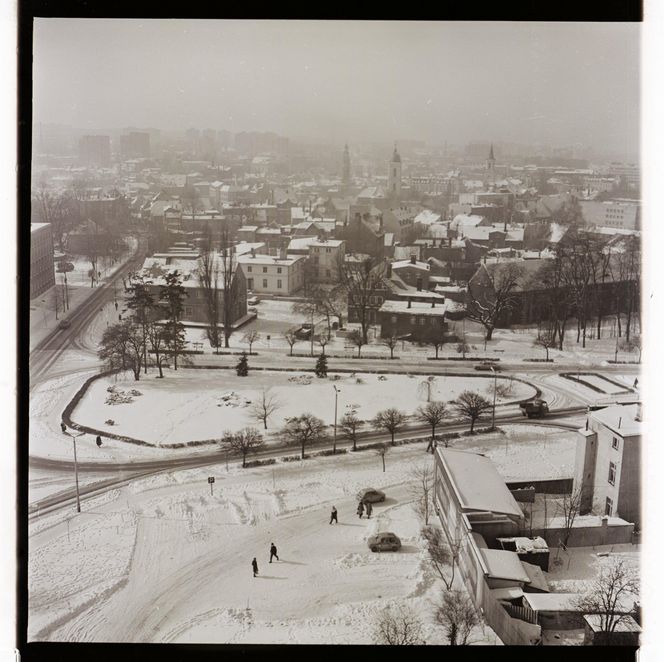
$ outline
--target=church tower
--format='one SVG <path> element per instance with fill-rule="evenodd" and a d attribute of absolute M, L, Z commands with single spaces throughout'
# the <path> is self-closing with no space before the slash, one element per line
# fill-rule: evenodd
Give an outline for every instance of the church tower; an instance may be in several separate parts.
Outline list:
<path fill-rule="evenodd" d="M 348 146 L 346 143 L 343 154 L 342 173 L 342 183 L 344 187 L 350 186 L 351 172 L 350 158 Z"/>
<path fill-rule="evenodd" d="M 491 144 L 489 156 L 487 162 L 488 182 L 491 184 L 495 184 L 496 179 L 495 166 L 495 160 L 494 155 L 493 144 Z"/>
<path fill-rule="evenodd" d="M 401 159 L 395 144 L 395 146 L 393 154 L 389 164 L 388 177 L 388 189 L 387 194 L 389 198 L 397 200 L 401 198 Z"/>

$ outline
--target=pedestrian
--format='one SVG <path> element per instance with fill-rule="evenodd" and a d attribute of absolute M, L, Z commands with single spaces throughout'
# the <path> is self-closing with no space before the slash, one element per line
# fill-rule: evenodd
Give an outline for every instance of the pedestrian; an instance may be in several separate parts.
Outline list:
<path fill-rule="evenodd" d="M 337 516 L 337 510 L 335 506 L 333 506 L 331 511 L 331 515 L 329 524 L 336 523 L 338 523 Z"/>
<path fill-rule="evenodd" d="M 367 501 L 365 506 L 367 515 L 368 520 L 371 516 L 373 506 L 372 506 L 371 502 Z"/>
<path fill-rule="evenodd" d="M 638 385 L 638 377 L 636 377 L 634 381 L 634 387 L 635 389 Z"/>
<path fill-rule="evenodd" d="M 256 558 L 254 557 L 252 561 L 253 576 L 256 577 L 258 574 L 258 566 Z"/>
<path fill-rule="evenodd" d="M 279 558 L 277 553 L 277 549 L 273 542 L 272 541 L 270 548 L 270 558 L 269 563 L 272 563 L 273 556 L 278 562 Z"/>
<path fill-rule="evenodd" d="M 66 433 L 66 426 L 63 421 L 62 423 L 61 421 L 61 427 L 62 433 Z"/>
<path fill-rule="evenodd" d="M 100 435 L 97 435 L 96 440 L 96 445 L 99 447 L 103 446 L 102 445 L 102 441 Z"/>
<path fill-rule="evenodd" d="M 361 500 L 358 504 L 357 511 L 359 517 L 361 520 L 364 510 L 364 505 L 362 501 Z"/>
<path fill-rule="evenodd" d="M 118 309 L 118 303 L 117 301 L 114 303 L 115 307 L 116 312 Z"/>

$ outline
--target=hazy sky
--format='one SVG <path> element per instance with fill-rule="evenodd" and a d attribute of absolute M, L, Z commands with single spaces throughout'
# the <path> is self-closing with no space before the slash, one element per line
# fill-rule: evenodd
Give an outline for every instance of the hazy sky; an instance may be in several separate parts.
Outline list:
<path fill-rule="evenodd" d="M 460 143 L 471 139 L 559 144 L 584 143 L 597 149 L 635 152 L 638 148 L 639 100 L 639 24 L 352 22 L 36 19 L 34 35 L 34 120 L 97 129 L 105 127 L 148 126 L 165 129 L 205 128 L 267 131 L 333 142 L 409 138 Z"/>

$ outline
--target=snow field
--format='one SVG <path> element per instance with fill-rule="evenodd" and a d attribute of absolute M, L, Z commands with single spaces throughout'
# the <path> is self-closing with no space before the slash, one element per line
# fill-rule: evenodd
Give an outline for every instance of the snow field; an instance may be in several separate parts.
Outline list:
<path fill-rule="evenodd" d="M 340 390 L 338 405 L 338 421 L 348 411 L 354 410 L 359 419 L 369 421 L 380 410 L 394 406 L 412 415 L 420 405 L 426 404 L 426 396 L 421 385 L 427 377 L 419 375 L 379 375 L 364 373 L 330 375 L 328 379 L 318 379 L 311 373 L 284 372 L 264 370 L 251 372 L 247 378 L 237 377 L 233 370 L 170 370 L 164 379 L 156 379 L 154 374 L 136 383 L 128 373 L 116 380 L 112 377 L 95 380 L 71 416 L 79 424 L 136 438 L 155 444 L 166 444 L 220 438 L 225 430 L 237 430 L 247 426 L 263 427 L 250 415 L 251 403 L 258 402 L 262 389 L 268 389 L 281 404 L 268 423 L 268 432 L 278 431 L 284 424 L 286 418 L 308 412 L 318 416 L 329 426 L 334 422 L 334 383 Z M 465 390 L 479 391 L 486 396 L 493 393 L 493 379 L 482 375 L 464 377 L 438 376 L 432 381 L 431 400 L 452 401 Z M 124 390 L 136 388 L 143 394 L 130 403 L 107 405 L 108 387 L 114 385 Z M 513 392 L 505 398 L 498 398 L 498 403 L 515 401 L 535 394 L 534 388 L 520 382 L 512 381 Z M 114 425 L 104 424 L 107 419 L 113 419 Z"/>
<path fill-rule="evenodd" d="M 431 460 L 421 444 L 390 448 L 383 473 L 381 459 L 371 451 L 242 470 L 238 464 L 213 466 L 145 477 L 105 498 L 101 497 L 84 503 L 82 515 L 60 512 L 45 516 L 30 533 L 29 638 L 56 641 L 93 641 L 231 643 L 371 643 L 375 619 L 390 603 L 410 605 L 422 619 L 427 643 L 443 643 L 443 633 L 432 623 L 432 602 L 440 597 L 442 583 L 422 554 L 418 520 L 413 510 L 411 467 Z M 540 427 L 509 426 L 523 459 L 522 471 L 530 470 L 543 442 Z M 386 491 L 386 501 L 375 505 L 371 520 L 359 519 L 355 511 L 357 490 L 371 486 Z M 404 544 L 400 553 L 371 553 L 365 539 L 381 529 L 395 532 Z M 459 440 L 459 447 L 482 450 L 490 444 L 480 436 Z M 574 453 L 568 432 L 548 440 Z M 269 543 L 276 543 L 281 561 L 268 564 Z M 494 644 L 493 633 L 478 629 L 476 640 Z M 328 524 L 332 504 L 339 510 L 339 525 Z M 254 579 L 249 564 L 256 555 L 260 574 Z M 206 477 L 216 476 L 212 497 Z M 69 541 L 63 518 L 71 515 Z"/>

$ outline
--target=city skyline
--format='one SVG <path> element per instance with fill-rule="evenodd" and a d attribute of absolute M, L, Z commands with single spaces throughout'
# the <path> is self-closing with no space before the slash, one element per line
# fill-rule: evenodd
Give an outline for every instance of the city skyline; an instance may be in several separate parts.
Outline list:
<path fill-rule="evenodd" d="M 166 130 L 185 130 L 189 126 L 224 128 L 232 132 L 270 131 L 296 139 L 338 144 L 348 142 L 390 142 L 400 137 L 433 143 L 485 141 L 559 145 L 584 144 L 597 151 L 637 156 L 639 131 L 639 26 L 622 24 L 446 23 L 271 21 L 206 21 L 39 19 L 34 22 L 34 120 L 78 126 L 92 133 L 110 126 L 153 126 Z M 90 57 L 93 47 L 100 57 Z"/>

